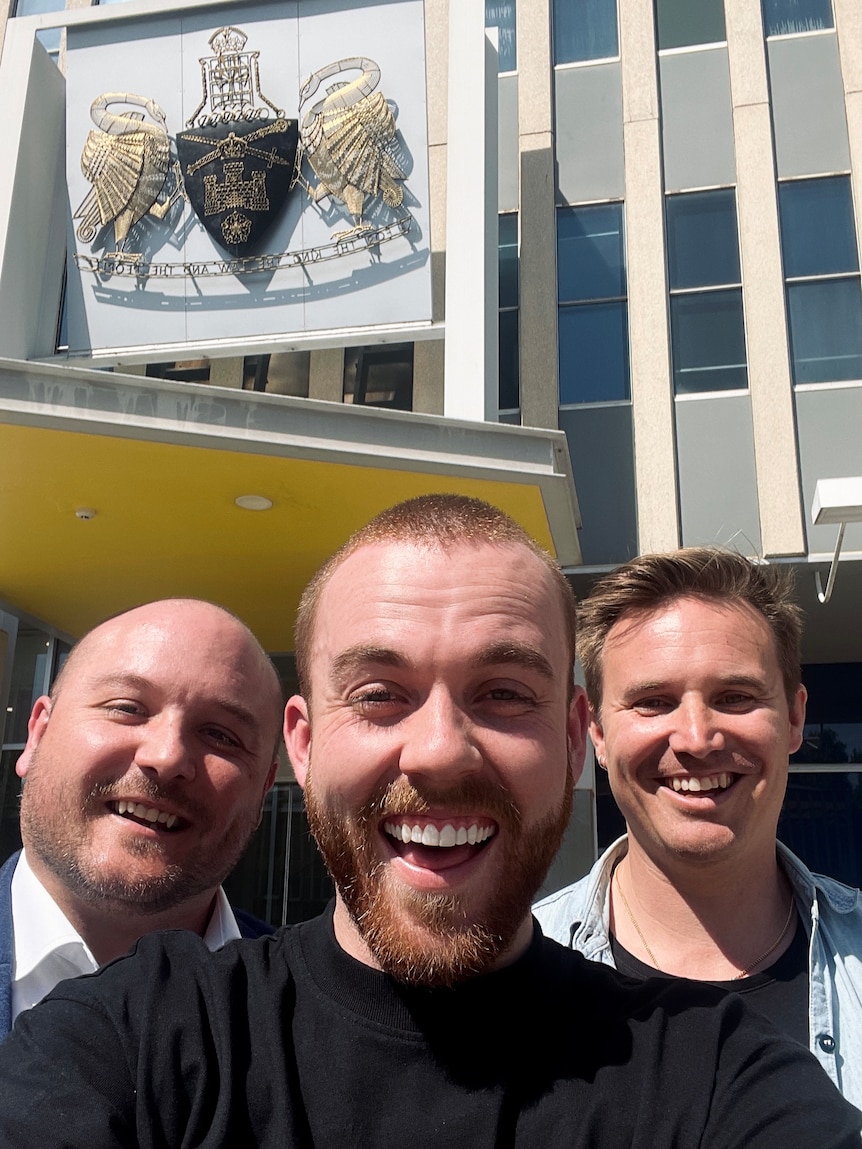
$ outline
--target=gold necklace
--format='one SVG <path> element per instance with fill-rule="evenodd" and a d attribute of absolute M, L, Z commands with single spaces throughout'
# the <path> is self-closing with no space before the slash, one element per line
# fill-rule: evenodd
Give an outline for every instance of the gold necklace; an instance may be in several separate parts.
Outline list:
<path fill-rule="evenodd" d="M 781 931 L 774 943 L 756 959 L 730 980 L 741 980 L 745 978 L 776 950 L 783 939 L 791 923 L 795 908 L 795 902 L 791 891 L 789 911 Z M 661 968 L 646 939 L 639 925 L 627 900 L 620 881 L 617 867 L 613 875 L 625 909 L 638 936 L 654 968 L 660 970 Z"/>

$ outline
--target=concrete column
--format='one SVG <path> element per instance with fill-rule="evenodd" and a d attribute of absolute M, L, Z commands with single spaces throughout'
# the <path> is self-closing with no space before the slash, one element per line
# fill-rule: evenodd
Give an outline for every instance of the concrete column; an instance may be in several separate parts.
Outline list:
<path fill-rule="evenodd" d="M 447 134 L 448 98 L 448 36 L 449 0 L 425 0 L 426 74 L 428 123 L 432 290 L 432 315 L 434 322 L 443 322 L 445 315 Z M 422 413 L 442 415 L 444 408 L 444 344 L 442 340 L 423 340 L 414 344 L 414 368 L 413 411 Z"/>
<path fill-rule="evenodd" d="M 453 418 L 496 421 L 498 406 L 498 343 L 497 330 L 498 296 L 497 52 L 485 33 L 483 0 L 457 0 L 449 8 L 448 133 L 447 140 L 448 180 L 452 193 L 447 195 L 446 334 L 444 376 L 444 414 Z"/>
<path fill-rule="evenodd" d="M 862 7 L 857 0 L 832 0 L 835 18 L 845 100 L 850 150 L 855 218 L 857 237 L 857 245 L 862 244 Z"/>
<path fill-rule="evenodd" d="M 626 199 L 625 211 L 632 396 L 639 551 L 668 550 L 680 544 L 678 502 L 664 232 L 664 199 L 654 23 L 652 0 L 630 0 L 619 6 Z"/>
<path fill-rule="evenodd" d="M 312 351 L 310 355 L 309 380 L 309 398 L 325 400 L 343 403 L 344 349 L 340 347 Z"/>
<path fill-rule="evenodd" d="M 228 358 L 218 358 L 210 360 L 210 376 L 209 381 L 210 385 L 229 388 L 242 389 L 243 383 L 243 374 L 244 362 L 242 357 L 232 357 Z"/>
<path fill-rule="evenodd" d="M 805 550 L 804 518 L 799 489 L 799 466 L 785 305 L 768 80 L 760 0 L 725 0 L 737 172 L 737 204 L 750 391 L 763 556 L 797 555 Z"/>
<path fill-rule="evenodd" d="M 533 0 L 517 5 L 518 92 L 520 173 L 519 223 L 520 283 L 519 318 L 519 355 L 521 423 L 526 426 L 558 428 L 558 358 L 555 195 L 555 150 L 550 0 Z"/>

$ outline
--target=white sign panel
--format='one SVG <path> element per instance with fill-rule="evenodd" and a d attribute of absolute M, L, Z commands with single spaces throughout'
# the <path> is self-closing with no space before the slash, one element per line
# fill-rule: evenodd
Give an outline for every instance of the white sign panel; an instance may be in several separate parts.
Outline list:
<path fill-rule="evenodd" d="M 70 210 L 67 309 L 69 353 L 83 355 L 135 348 L 250 340 L 382 325 L 431 322 L 431 296 L 423 7 L 421 0 L 381 0 L 361 6 L 343 0 L 246 4 L 69 28 L 67 62 L 67 178 Z"/>

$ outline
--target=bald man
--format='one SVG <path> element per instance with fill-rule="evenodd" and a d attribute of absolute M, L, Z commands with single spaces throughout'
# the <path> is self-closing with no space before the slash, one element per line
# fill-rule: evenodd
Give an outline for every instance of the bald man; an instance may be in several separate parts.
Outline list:
<path fill-rule="evenodd" d="M 24 849 L 0 868 L 0 1038 L 6 1035 L 18 1014 L 36 1004 L 62 979 L 91 971 L 127 951 L 143 934 L 162 929 L 191 929 L 213 950 L 234 938 L 272 932 L 264 923 L 231 909 L 220 885 L 241 856 L 260 821 L 264 799 L 275 777 L 282 706 L 281 689 L 274 667 L 249 629 L 227 610 L 198 600 L 176 599 L 150 603 L 119 615 L 92 629 L 73 649 L 50 694 L 36 700 L 29 722 L 27 743 L 16 767 L 22 780 L 21 830 Z"/>

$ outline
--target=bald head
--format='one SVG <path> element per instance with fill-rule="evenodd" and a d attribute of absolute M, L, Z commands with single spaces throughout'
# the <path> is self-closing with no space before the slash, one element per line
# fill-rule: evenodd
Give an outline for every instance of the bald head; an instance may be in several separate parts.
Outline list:
<path fill-rule="evenodd" d="M 216 889 L 238 861 L 260 820 L 264 799 L 276 773 L 282 698 L 276 670 L 251 632 L 238 618 L 217 605 L 192 599 L 170 599 L 145 604 L 108 619 L 85 635 L 72 651 L 50 696 L 37 699 L 28 726 L 28 740 L 16 770 L 25 781 L 21 806 L 21 836 L 34 871 L 70 919 L 94 929 L 102 921 L 113 929 L 117 921 L 171 914 L 159 926 L 198 928 L 207 918 Z M 123 949 L 144 930 L 130 925 Z"/>
<path fill-rule="evenodd" d="M 52 702 L 56 700 L 65 683 L 77 673 L 76 667 L 86 656 L 89 648 L 98 646 L 105 640 L 114 641 L 151 629 L 170 629 L 180 633 L 187 631 L 192 634 L 201 623 L 214 624 L 220 630 L 235 632 L 245 653 L 243 659 L 249 671 L 260 677 L 264 710 L 270 712 L 274 743 L 279 743 L 283 706 L 283 695 L 280 681 L 272 661 L 252 631 L 237 615 L 216 603 L 192 598 L 169 598 L 150 602 L 125 610 L 107 618 L 84 634 L 72 648 L 50 691 Z"/>

